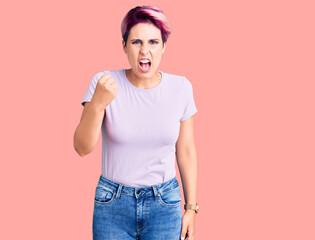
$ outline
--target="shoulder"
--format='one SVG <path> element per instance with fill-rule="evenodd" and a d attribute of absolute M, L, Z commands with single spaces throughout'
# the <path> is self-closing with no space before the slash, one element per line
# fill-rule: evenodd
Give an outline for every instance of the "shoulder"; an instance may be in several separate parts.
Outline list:
<path fill-rule="evenodd" d="M 185 76 L 181 75 L 167 73 L 163 72 L 165 77 L 169 83 L 176 87 L 184 88 L 192 88 L 192 84 L 191 83 Z"/>

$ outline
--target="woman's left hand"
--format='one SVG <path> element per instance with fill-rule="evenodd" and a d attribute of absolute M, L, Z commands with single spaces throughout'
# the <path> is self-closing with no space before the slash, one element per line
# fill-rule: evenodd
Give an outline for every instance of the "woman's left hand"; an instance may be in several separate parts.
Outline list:
<path fill-rule="evenodd" d="M 182 240 L 194 240 L 195 226 L 195 215 L 196 213 L 192 210 L 186 210 L 183 216 L 182 222 L 181 239 Z"/>

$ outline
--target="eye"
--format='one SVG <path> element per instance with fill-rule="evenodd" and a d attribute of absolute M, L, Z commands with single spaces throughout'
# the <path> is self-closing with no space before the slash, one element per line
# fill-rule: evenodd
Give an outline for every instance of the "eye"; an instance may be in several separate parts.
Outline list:
<path fill-rule="evenodd" d="M 139 40 L 135 40 L 137 41 L 132 42 L 132 44 L 136 44 L 142 42 Z"/>
<path fill-rule="evenodd" d="M 158 42 L 154 40 L 152 40 L 149 42 L 156 44 L 158 44 Z"/>

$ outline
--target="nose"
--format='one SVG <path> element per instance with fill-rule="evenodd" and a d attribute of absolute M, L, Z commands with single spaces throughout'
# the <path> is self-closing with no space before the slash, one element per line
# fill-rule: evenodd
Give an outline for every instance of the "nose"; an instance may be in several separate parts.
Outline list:
<path fill-rule="evenodd" d="M 148 49 L 149 49 L 147 45 L 145 44 L 143 44 L 140 50 L 141 53 L 146 54 L 148 53 Z"/>

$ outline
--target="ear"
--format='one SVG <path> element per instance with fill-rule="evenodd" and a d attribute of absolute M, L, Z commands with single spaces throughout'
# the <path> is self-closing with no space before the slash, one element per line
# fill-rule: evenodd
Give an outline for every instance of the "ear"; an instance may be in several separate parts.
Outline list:
<path fill-rule="evenodd" d="M 162 50 L 162 54 L 163 54 L 166 48 L 166 44 L 165 42 Z"/>
<path fill-rule="evenodd" d="M 123 50 L 126 54 L 126 49 L 124 40 L 122 38 L 122 44 Z"/>

